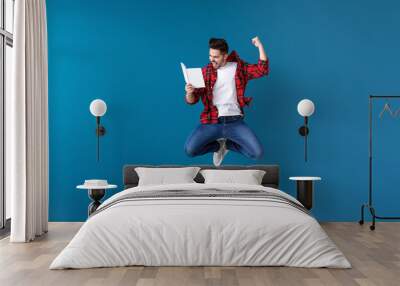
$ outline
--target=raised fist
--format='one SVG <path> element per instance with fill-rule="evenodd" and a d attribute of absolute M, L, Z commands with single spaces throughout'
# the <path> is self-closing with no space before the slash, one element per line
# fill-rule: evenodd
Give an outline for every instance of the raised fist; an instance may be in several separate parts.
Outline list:
<path fill-rule="evenodd" d="M 259 38 L 257 36 L 253 38 L 252 41 L 253 45 L 258 48 L 261 46 L 262 46 L 262 44 Z"/>

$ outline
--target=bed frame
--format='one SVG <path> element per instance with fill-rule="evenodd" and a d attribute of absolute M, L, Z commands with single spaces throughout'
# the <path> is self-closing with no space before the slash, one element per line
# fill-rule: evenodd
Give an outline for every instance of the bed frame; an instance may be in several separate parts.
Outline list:
<path fill-rule="evenodd" d="M 267 171 L 263 178 L 262 183 L 263 186 L 279 189 L 279 165 L 226 165 L 218 167 L 211 165 L 189 165 L 192 166 L 196 166 L 202 169 L 210 169 L 233 170 L 242 170 L 251 169 L 262 170 Z M 160 168 L 183 167 L 189 167 L 185 165 L 125 165 L 123 168 L 123 179 L 124 189 L 135 187 L 138 185 L 139 178 L 135 170 L 136 167 L 156 167 Z M 199 183 L 204 183 L 204 179 L 200 173 L 195 177 L 195 181 Z"/>

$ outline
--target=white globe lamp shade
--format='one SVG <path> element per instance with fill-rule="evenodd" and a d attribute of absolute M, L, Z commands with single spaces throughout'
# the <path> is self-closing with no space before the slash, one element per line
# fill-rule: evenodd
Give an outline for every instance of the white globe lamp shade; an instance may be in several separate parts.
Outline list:
<path fill-rule="evenodd" d="M 94 116 L 99 117 L 103 116 L 106 112 L 107 110 L 107 106 L 105 102 L 103 100 L 99 99 L 94 99 L 90 104 L 90 111 Z"/>
<path fill-rule="evenodd" d="M 302 99 L 298 104 L 297 109 L 299 114 L 304 117 L 308 117 L 312 115 L 314 112 L 315 108 L 314 104 L 311 100 L 307 99 Z"/>

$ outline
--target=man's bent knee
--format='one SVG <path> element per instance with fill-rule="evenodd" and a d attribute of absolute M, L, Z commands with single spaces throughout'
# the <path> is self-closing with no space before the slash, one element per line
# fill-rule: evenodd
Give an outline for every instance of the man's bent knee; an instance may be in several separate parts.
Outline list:
<path fill-rule="evenodd" d="M 261 159 L 263 157 L 264 153 L 263 149 L 261 148 L 256 148 L 258 149 L 254 150 L 250 156 L 252 159 L 257 160 Z"/>
<path fill-rule="evenodd" d="M 187 155 L 187 156 L 191 157 L 195 157 L 196 155 L 195 149 L 190 146 L 189 144 L 185 144 L 184 149 L 184 150 Z"/>

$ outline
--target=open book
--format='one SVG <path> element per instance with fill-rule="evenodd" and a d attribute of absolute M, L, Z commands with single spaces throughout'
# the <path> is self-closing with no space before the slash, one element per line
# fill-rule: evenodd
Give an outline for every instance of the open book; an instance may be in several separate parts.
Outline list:
<path fill-rule="evenodd" d="M 201 88 L 205 87 L 205 83 L 203 77 L 202 71 L 201 68 L 186 68 L 186 67 L 182 62 L 181 64 L 182 70 L 184 77 L 186 83 L 189 84 L 189 83 L 193 85 L 194 88 Z"/>

